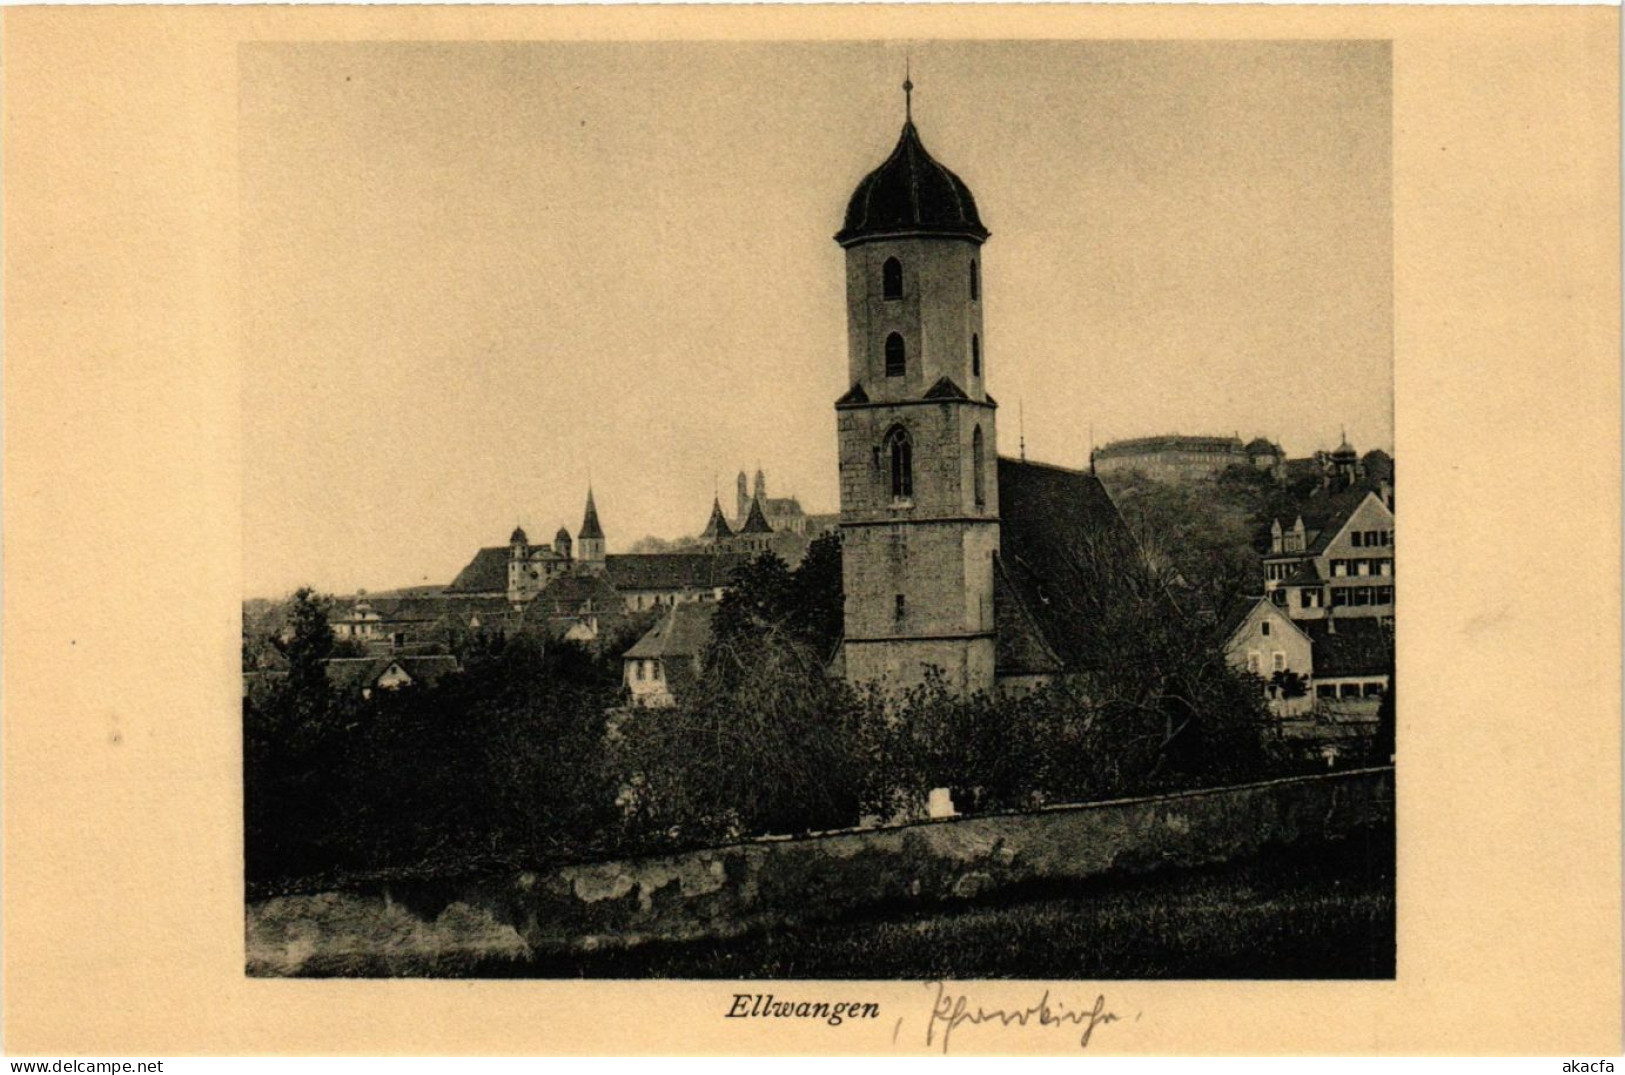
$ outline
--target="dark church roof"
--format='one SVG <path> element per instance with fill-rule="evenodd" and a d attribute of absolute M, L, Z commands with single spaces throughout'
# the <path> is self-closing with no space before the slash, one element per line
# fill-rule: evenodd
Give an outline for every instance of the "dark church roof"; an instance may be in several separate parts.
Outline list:
<path fill-rule="evenodd" d="M 569 545 L 573 544 L 572 539 L 566 527 L 561 526 L 556 533 L 554 539 L 556 545 Z"/>
<path fill-rule="evenodd" d="M 473 559 L 459 573 L 447 589 L 447 593 L 506 593 L 508 584 L 508 564 L 511 556 L 510 549 L 506 546 L 481 548 Z"/>
<path fill-rule="evenodd" d="M 998 462 L 1000 549 L 995 580 L 995 615 L 999 630 L 998 653 L 1001 674 L 1051 672 L 1057 662 L 1072 671 L 1097 667 L 1102 655 L 1099 609 L 1115 599 L 1123 559 L 1141 555 L 1130 532 L 1099 479 L 1089 473 L 1043 464 L 1000 458 Z"/>
<path fill-rule="evenodd" d="M 510 537 L 510 544 L 528 545 L 528 538 L 522 527 L 516 526 Z"/>
<path fill-rule="evenodd" d="M 583 523 L 578 535 L 582 539 L 604 539 L 604 533 L 599 522 L 592 491 L 589 487 Z"/>
<path fill-rule="evenodd" d="M 860 182 L 849 201 L 843 229 L 834 237 L 843 247 L 877 237 L 922 234 L 961 237 L 981 242 L 990 234 L 979 219 L 975 199 L 966 184 L 927 153 L 911 120 L 904 124 L 898 143 L 887 160 Z"/>
<path fill-rule="evenodd" d="M 770 534 L 774 532 L 763 513 L 760 498 L 753 499 L 747 519 L 739 532 L 743 534 Z"/>
<path fill-rule="evenodd" d="M 745 562 L 748 556 L 701 552 L 697 553 L 632 554 L 609 555 L 605 559 L 605 575 L 615 588 L 622 591 L 673 591 L 724 587 L 730 584 L 733 570 Z"/>

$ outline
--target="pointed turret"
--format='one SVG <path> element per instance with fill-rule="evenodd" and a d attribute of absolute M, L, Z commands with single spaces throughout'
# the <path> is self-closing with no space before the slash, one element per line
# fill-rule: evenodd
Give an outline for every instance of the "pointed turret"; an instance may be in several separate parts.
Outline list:
<path fill-rule="evenodd" d="M 740 532 L 742 534 L 750 534 L 771 535 L 774 531 L 764 515 L 760 498 L 752 501 L 748 517 Z"/>
<path fill-rule="evenodd" d="M 732 537 L 733 533 L 720 506 L 720 499 L 714 497 L 713 508 L 707 524 L 701 536 L 708 544 L 717 544 Z"/>
<path fill-rule="evenodd" d="M 602 567 L 605 556 L 605 538 L 596 509 L 593 491 L 589 485 L 583 521 L 577 536 L 576 556 L 580 563 L 590 568 Z"/>

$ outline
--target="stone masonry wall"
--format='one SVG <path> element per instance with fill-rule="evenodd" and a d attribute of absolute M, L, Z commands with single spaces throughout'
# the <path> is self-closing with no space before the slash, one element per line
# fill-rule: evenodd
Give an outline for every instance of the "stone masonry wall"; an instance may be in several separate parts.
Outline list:
<path fill-rule="evenodd" d="M 674 855 L 570 866 L 501 876 L 372 885 L 352 890 L 277 897 L 251 903 L 246 914 L 248 972 L 260 976 L 307 974 L 424 975 L 453 972 L 490 957 L 523 958 L 535 952 L 582 950 L 650 941 L 721 938 L 776 924 L 834 918 L 877 904 L 925 906 L 980 895 L 1022 882 L 1066 880 L 1227 861 L 1265 847 L 1319 841 L 1393 819 L 1393 769 L 1380 767 L 1173 795 L 789 839 L 767 839 Z"/>

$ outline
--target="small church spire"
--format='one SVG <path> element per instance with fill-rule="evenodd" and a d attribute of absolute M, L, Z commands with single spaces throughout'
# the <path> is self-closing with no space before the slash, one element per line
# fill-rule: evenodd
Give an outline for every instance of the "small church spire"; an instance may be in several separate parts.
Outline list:
<path fill-rule="evenodd" d="M 912 123 L 911 97 L 913 86 L 910 69 L 910 59 L 906 54 L 905 59 L 905 80 L 902 85 L 905 95 L 905 116 L 906 122 Z"/>

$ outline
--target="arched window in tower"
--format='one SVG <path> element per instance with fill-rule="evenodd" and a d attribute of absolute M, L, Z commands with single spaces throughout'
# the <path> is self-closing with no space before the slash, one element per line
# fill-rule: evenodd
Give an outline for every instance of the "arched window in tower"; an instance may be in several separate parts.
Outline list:
<path fill-rule="evenodd" d="M 906 352 L 904 340 L 899 333 L 892 333 L 887 337 L 884 348 L 885 360 L 885 376 L 890 377 L 900 377 L 906 374 Z"/>
<path fill-rule="evenodd" d="M 983 435 L 979 425 L 973 431 L 972 450 L 973 480 L 975 508 L 979 511 L 986 507 L 984 452 Z"/>
<path fill-rule="evenodd" d="M 973 260 L 969 265 L 969 293 L 971 301 L 978 301 L 980 297 L 979 266 L 977 262 Z"/>
<path fill-rule="evenodd" d="M 972 357 L 972 375 L 977 377 L 981 376 L 981 352 L 978 334 L 973 334 L 971 343 Z"/>
<path fill-rule="evenodd" d="M 893 501 L 912 499 L 912 446 L 907 432 L 902 426 L 892 428 L 886 438 L 886 453 L 890 463 L 890 490 Z"/>
<path fill-rule="evenodd" d="M 883 281 L 883 299 L 888 300 L 900 300 L 903 296 L 903 281 L 902 268 L 900 262 L 897 258 L 893 257 L 884 261 L 882 273 Z"/>

